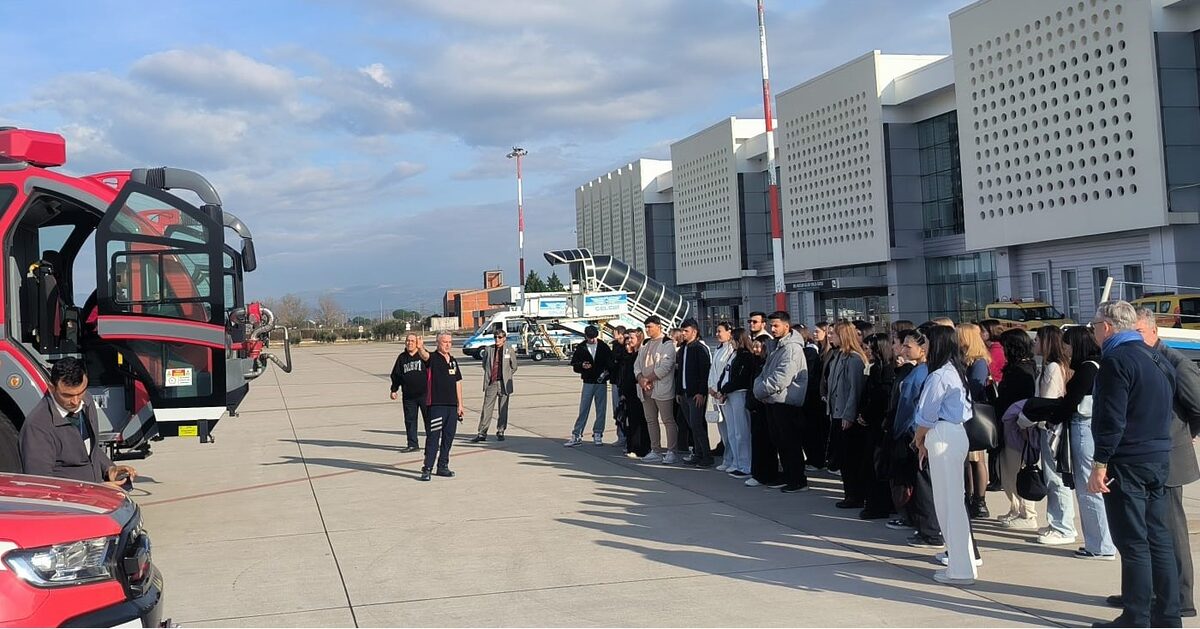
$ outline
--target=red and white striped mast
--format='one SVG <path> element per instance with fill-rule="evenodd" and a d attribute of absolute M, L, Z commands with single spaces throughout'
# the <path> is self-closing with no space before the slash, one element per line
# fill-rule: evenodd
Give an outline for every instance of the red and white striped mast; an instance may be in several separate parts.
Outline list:
<path fill-rule="evenodd" d="M 525 225 L 523 211 L 522 180 L 522 158 L 529 153 L 524 149 L 519 147 L 513 147 L 512 151 L 506 157 L 516 159 L 517 189 L 518 213 L 518 236 L 519 258 L 519 270 L 520 286 L 524 287 L 525 281 L 524 240 L 524 231 Z"/>
<path fill-rule="evenodd" d="M 764 0 L 758 0 L 757 4 L 760 46 L 764 114 L 766 134 L 769 208 L 771 221 L 775 302 L 775 310 L 787 310 L 787 297 L 785 292 L 782 237 L 782 219 L 778 178 L 776 170 L 774 127 L 768 65 L 767 43 L 764 14 Z"/>

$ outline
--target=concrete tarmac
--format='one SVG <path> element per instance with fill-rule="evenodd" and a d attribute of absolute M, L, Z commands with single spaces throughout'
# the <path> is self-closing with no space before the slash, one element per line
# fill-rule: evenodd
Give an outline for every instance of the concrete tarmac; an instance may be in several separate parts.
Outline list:
<path fill-rule="evenodd" d="M 151 458 L 134 462 L 141 477 L 134 492 L 152 536 L 155 560 L 165 577 L 166 614 L 185 626 L 1084 626 L 1120 613 L 1103 605 L 1103 596 L 1119 592 L 1119 563 L 1073 559 L 1074 546 L 1037 545 L 1036 532 L 1001 530 L 993 520 L 974 522 L 985 562 L 973 587 L 947 587 L 932 581 L 934 551 L 905 546 L 906 533 L 833 507 L 841 497 L 841 479 L 822 472 L 809 478 L 814 491 L 789 495 L 763 488 L 750 488 L 720 472 L 637 462 L 610 445 L 563 448 L 578 410 L 579 380 L 565 363 L 520 361 L 506 442 L 465 443 L 475 433 L 482 397 L 480 363 L 462 356 L 467 413 L 451 455 L 456 478 L 418 482 L 421 453 L 405 454 L 401 404 L 388 399 L 390 368 L 402 344 L 308 346 L 294 351 L 294 373 L 272 371 L 255 381 L 238 417 L 222 420 L 211 445 L 178 438 L 156 443 Z M 1188 488 L 1188 513 L 1200 514 L 1200 495 Z M 989 493 L 991 512 L 1002 514 L 1003 494 Z M 606 444 L 616 439 L 609 408 Z"/>

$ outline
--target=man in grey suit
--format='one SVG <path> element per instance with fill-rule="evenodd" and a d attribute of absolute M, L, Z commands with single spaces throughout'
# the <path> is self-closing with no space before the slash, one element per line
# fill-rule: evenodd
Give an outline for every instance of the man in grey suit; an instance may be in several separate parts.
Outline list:
<path fill-rule="evenodd" d="M 1192 442 L 1200 433 L 1200 368 L 1180 352 L 1163 344 L 1159 338 L 1155 314 L 1148 309 L 1139 307 L 1136 329 L 1147 344 L 1167 359 L 1176 370 L 1176 384 L 1173 405 L 1174 421 L 1171 428 L 1172 446 L 1167 480 L 1165 486 L 1169 512 L 1168 523 L 1174 545 L 1176 562 L 1179 570 L 1180 614 L 1183 618 L 1197 616 L 1193 593 L 1193 569 L 1187 520 L 1183 499 L 1183 486 L 1200 479 L 1200 470 Z M 1120 595 L 1107 597 L 1108 604 L 1115 607 L 1124 607 Z"/>
<path fill-rule="evenodd" d="M 508 421 L 509 400 L 513 390 L 513 375 L 517 369 L 516 355 L 514 350 L 506 344 L 506 332 L 502 329 L 497 329 L 494 333 L 494 345 L 483 348 L 482 356 L 484 402 L 477 435 L 470 440 L 471 444 L 486 441 L 494 409 L 499 406 L 497 426 L 497 440 L 501 441 L 505 439 L 504 434 Z"/>

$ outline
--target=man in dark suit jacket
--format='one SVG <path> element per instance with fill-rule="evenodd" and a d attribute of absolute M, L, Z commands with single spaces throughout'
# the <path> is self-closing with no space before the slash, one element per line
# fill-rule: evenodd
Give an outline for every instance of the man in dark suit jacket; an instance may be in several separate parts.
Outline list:
<path fill-rule="evenodd" d="M 501 328 L 494 331 L 494 345 L 483 348 L 482 355 L 484 401 L 477 434 L 469 442 L 474 443 L 486 441 L 487 435 L 494 409 L 498 404 L 499 408 L 497 424 L 497 440 L 505 441 L 504 433 L 507 427 L 508 419 L 509 400 L 513 392 L 513 375 L 517 369 L 516 354 L 512 347 L 506 345 L 506 331 Z"/>
<path fill-rule="evenodd" d="M 1172 446 L 1168 476 L 1165 485 L 1169 509 L 1168 521 L 1175 547 L 1176 564 L 1179 570 L 1180 616 L 1193 617 L 1197 615 L 1193 592 L 1193 571 L 1188 526 L 1183 500 L 1183 486 L 1200 479 L 1200 471 L 1192 440 L 1200 434 L 1200 368 L 1180 352 L 1163 344 L 1160 339 L 1154 313 L 1144 308 L 1139 308 L 1137 330 L 1147 344 L 1156 350 L 1172 364 L 1176 371 L 1176 382 L 1171 433 Z M 1108 597 L 1108 603 L 1115 607 L 1123 607 L 1123 600 L 1117 595 Z"/>
<path fill-rule="evenodd" d="M 129 466 L 112 464 L 98 438 L 97 408 L 91 395 L 87 393 L 87 377 L 83 361 L 70 357 L 59 360 L 50 371 L 49 394 L 35 408 L 25 420 L 20 433 L 20 448 L 24 473 L 98 483 L 106 482 L 119 487 L 136 476 L 135 470 Z"/>

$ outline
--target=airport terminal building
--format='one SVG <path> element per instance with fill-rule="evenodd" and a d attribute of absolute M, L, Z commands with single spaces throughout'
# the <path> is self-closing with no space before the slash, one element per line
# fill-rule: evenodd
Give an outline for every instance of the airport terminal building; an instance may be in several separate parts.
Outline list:
<path fill-rule="evenodd" d="M 952 55 L 893 55 L 871 52 L 778 94 L 776 141 L 784 230 L 784 270 L 793 312 L 806 322 L 848 317 L 882 321 L 948 315 L 960 320 L 976 319 L 987 303 L 1025 298 L 1046 301 L 1076 320 L 1089 318 L 1107 278 L 1129 282 L 1124 298 L 1175 286 L 1200 287 L 1200 0 L 983 0 L 949 15 Z M 653 184 L 639 183 L 670 207 L 674 239 L 668 246 L 659 229 L 656 245 L 673 247 L 675 283 L 705 322 L 744 319 L 749 311 L 768 309 L 772 282 L 763 121 L 730 118 L 671 145 L 671 163 L 658 162 Z M 577 190 L 578 245 L 623 256 L 592 227 L 600 207 L 591 182 Z"/>

